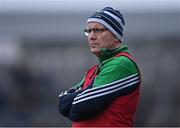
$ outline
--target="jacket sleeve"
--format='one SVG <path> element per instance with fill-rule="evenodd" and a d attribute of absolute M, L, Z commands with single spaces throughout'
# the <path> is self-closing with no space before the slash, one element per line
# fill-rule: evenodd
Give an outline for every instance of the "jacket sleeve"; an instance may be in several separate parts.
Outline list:
<path fill-rule="evenodd" d="M 77 92 L 73 89 L 68 90 L 70 91 L 66 91 L 60 94 L 59 97 L 59 103 L 58 107 L 59 111 L 63 116 L 68 117 L 72 104 L 72 103 L 74 99 L 77 95 L 77 94 L 81 92 Z"/>
<path fill-rule="evenodd" d="M 120 57 L 118 57 L 122 59 L 118 59 L 114 60 L 108 62 L 102 67 L 100 72 L 96 78 L 94 83 L 93 88 L 85 90 L 76 96 L 73 101 L 72 104 L 68 117 L 70 119 L 74 121 L 79 121 L 87 119 L 93 117 L 98 113 L 100 112 L 107 106 L 116 98 L 119 96 L 126 95 L 130 93 L 136 89 L 139 85 L 140 81 L 140 75 L 138 72 L 136 67 L 133 62 L 132 62 L 128 59 Z"/>
<path fill-rule="evenodd" d="M 68 117 L 72 104 L 72 103 L 74 99 L 77 95 L 78 94 L 82 92 L 81 85 L 83 84 L 84 78 L 74 87 L 69 89 L 68 91 L 62 92 L 61 93 L 59 96 L 59 102 L 58 106 L 59 114 L 60 112 L 63 116 Z"/>

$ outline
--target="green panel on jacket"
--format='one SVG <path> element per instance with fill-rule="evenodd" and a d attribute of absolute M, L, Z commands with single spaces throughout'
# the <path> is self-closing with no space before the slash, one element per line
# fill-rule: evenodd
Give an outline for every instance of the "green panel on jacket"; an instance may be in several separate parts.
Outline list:
<path fill-rule="evenodd" d="M 118 57 L 112 58 L 111 59 L 104 61 L 104 65 L 101 68 L 101 70 L 100 73 L 96 76 L 93 87 L 103 86 L 102 85 L 110 83 L 114 81 L 119 80 L 130 75 L 137 73 L 138 71 L 135 64 L 131 60 L 126 57 L 122 56 Z"/>

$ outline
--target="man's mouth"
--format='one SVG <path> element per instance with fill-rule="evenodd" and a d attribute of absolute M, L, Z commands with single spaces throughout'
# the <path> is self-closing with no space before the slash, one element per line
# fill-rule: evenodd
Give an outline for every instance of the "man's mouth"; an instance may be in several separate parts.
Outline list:
<path fill-rule="evenodd" d="M 99 44 L 95 43 L 91 43 L 90 46 L 92 47 L 93 46 L 97 46 Z"/>
<path fill-rule="evenodd" d="M 95 48 L 99 45 L 95 44 L 90 45 L 91 48 Z"/>

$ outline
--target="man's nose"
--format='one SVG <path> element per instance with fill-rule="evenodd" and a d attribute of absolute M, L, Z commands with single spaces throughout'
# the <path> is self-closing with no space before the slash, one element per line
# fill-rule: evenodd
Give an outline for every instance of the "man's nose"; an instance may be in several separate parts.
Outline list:
<path fill-rule="evenodd" d="M 96 39 L 96 35 L 95 35 L 94 31 L 91 31 L 89 34 L 88 38 L 92 40 Z"/>

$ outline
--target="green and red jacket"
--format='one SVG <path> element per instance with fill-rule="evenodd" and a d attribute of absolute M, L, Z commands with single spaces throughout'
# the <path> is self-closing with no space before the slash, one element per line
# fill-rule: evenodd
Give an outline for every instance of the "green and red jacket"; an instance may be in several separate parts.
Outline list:
<path fill-rule="evenodd" d="M 66 117 L 73 121 L 72 126 L 75 127 L 94 127 L 100 126 L 106 127 L 104 126 L 110 127 L 129 126 L 133 126 L 133 122 L 139 98 L 139 92 L 141 79 L 140 78 L 140 73 L 138 67 L 134 61 L 129 53 L 126 45 L 122 45 L 122 46 L 116 49 L 112 50 L 102 49 L 101 56 L 97 58 L 99 59 L 99 64 L 92 67 L 86 74 L 81 82 L 74 87 L 59 96 L 59 112 Z"/>

